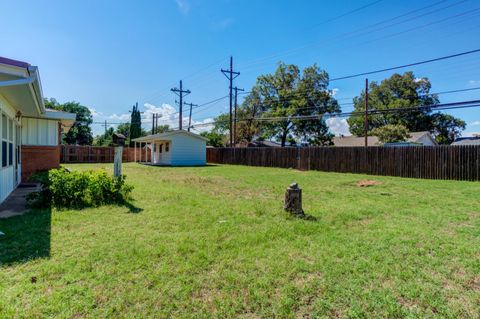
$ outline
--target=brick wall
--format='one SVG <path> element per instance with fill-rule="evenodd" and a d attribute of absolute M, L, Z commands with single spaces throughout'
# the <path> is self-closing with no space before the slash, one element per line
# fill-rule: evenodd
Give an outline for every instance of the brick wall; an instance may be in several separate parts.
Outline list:
<path fill-rule="evenodd" d="M 60 165 L 60 146 L 39 146 L 21 145 L 22 177 L 22 182 L 27 181 L 30 176 L 36 172 L 48 170 L 54 168 L 58 168 Z"/>

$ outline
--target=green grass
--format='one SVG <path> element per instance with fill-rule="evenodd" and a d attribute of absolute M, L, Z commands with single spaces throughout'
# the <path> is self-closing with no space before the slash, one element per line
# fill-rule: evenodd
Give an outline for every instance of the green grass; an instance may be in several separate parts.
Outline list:
<path fill-rule="evenodd" d="M 161 168 L 126 163 L 123 170 L 134 187 L 132 206 L 112 206 L 80 210 L 51 210 L 35 211 L 23 216 L 0 221 L 0 227 L 7 235 L 0 238 L 0 318 L 38 318 L 147 318 L 203 318 L 260 318 L 271 317 L 294 318 L 386 318 L 480 318 L 480 183 L 437 181 L 236 166 L 213 166 L 198 168 Z M 284 190 L 294 180 L 303 188 L 304 210 L 319 219 L 315 222 L 291 218 L 281 210 Z M 383 184 L 365 188 L 356 187 L 356 182 L 366 178 L 376 180 Z M 68 165 L 72 169 L 113 168 L 111 164 L 99 165 Z"/>

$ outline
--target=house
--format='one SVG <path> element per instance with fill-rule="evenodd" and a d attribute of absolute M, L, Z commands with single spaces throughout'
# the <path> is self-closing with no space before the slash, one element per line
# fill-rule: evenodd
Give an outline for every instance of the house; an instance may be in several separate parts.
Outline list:
<path fill-rule="evenodd" d="M 140 146 L 146 145 L 151 151 L 149 157 L 147 152 L 140 152 L 140 154 L 135 153 L 135 162 L 138 158 L 142 162 L 148 162 L 154 165 L 177 166 L 198 166 L 206 164 L 206 143 L 208 139 L 199 135 L 183 130 L 176 130 L 163 133 L 151 135 L 133 139 L 136 148 L 138 143 L 142 144 Z"/>
<path fill-rule="evenodd" d="M 422 132 L 410 132 L 408 137 L 406 141 L 399 143 L 388 143 L 388 146 L 400 146 L 413 145 L 430 146 L 434 146 L 438 145 L 438 144 L 431 134 L 427 131 Z M 365 144 L 365 137 L 347 136 L 335 136 L 333 140 L 334 145 L 338 147 L 363 147 Z M 381 146 L 383 145 L 379 140 L 377 136 L 368 136 L 367 139 L 368 146 Z"/>
<path fill-rule="evenodd" d="M 480 145 L 480 135 L 475 135 L 471 137 L 464 137 L 458 138 L 451 144 L 452 146 L 471 145 Z"/>
<path fill-rule="evenodd" d="M 60 163 L 60 142 L 62 130 L 67 131 L 73 124 L 75 120 L 75 114 L 61 112 L 45 108 L 38 68 L 27 63 L 0 57 L 0 138 L 1 142 L 0 153 L 0 203 L 23 181 L 26 181 L 33 173 L 44 170 L 59 167 Z"/>

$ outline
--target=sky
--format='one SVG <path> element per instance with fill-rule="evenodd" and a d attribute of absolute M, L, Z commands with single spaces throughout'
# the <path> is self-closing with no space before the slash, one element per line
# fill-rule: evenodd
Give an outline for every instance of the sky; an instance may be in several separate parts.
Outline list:
<path fill-rule="evenodd" d="M 160 123 L 178 127 L 178 98 L 170 89 L 179 85 L 179 80 L 183 80 L 184 88 L 192 91 L 185 101 L 201 105 L 227 95 L 229 82 L 219 69 L 228 68 L 229 58 L 233 56 L 234 70 L 241 73 L 233 84 L 248 91 L 259 75 L 274 72 L 279 60 L 303 68 L 314 63 L 328 72 L 331 78 L 416 62 L 480 48 L 480 2 L 476 0 L 425 0 L 285 1 L 219 0 L 103 1 L 48 1 L 0 0 L 0 11 L 5 13 L 0 20 L 0 56 L 24 61 L 39 67 L 45 97 L 54 98 L 61 102 L 76 101 L 90 108 L 94 117 L 93 132 L 99 135 L 104 129 L 100 122 L 107 121 L 109 127 L 129 120 L 129 111 L 136 102 L 142 112 L 144 128 L 151 128 L 152 113 L 161 113 Z M 428 77 L 432 84 L 432 92 L 437 92 L 480 87 L 480 53 L 369 76 L 369 81 L 381 81 L 396 72 L 413 71 L 417 77 Z M 364 87 L 365 77 L 331 82 L 329 88 L 334 90 L 344 112 L 352 111 L 351 98 L 359 94 Z M 194 124 L 210 122 L 217 115 L 228 110 L 228 98 L 195 108 L 191 119 Z M 477 108 L 446 111 L 465 120 L 467 124 L 464 136 L 480 132 L 480 113 Z M 480 89 L 460 93 L 439 95 L 441 102 L 462 101 L 480 99 Z M 328 119 L 331 132 L 338 134 L 349 134 L 346 119 Z M 188 113 L 184 113 L 184 119 L 188 122 Z"/>

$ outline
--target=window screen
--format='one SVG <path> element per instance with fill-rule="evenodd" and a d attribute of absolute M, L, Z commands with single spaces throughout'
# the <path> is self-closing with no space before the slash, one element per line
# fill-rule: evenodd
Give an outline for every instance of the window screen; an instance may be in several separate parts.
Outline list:
<path fill-rule="evenodd" d="M 8 133 L 7 128 L 8 130 L 7 125 L 7 118 L 3 113 L 2 116 L 2 137 L 3 139 L 7 139 L 7 131 Z"/>
<path fill-rule="evenodd" d="M 13 165 L 13 143 L 9 143 L 8 149 L 9 148 L 8 156 L 9 160 L 8 162 L 10 166 Z"/>
<path fill-rule="evenodd" d="M 7 143 L 6 141 L 2 141 L 2 167 L 6 167 L 7 165 Z"/>
<path fill-rule="evenodd" d="M 9 119 L 9 132 L 8 139 L 9 141 L 13 141 L 13 120 Z"/>

